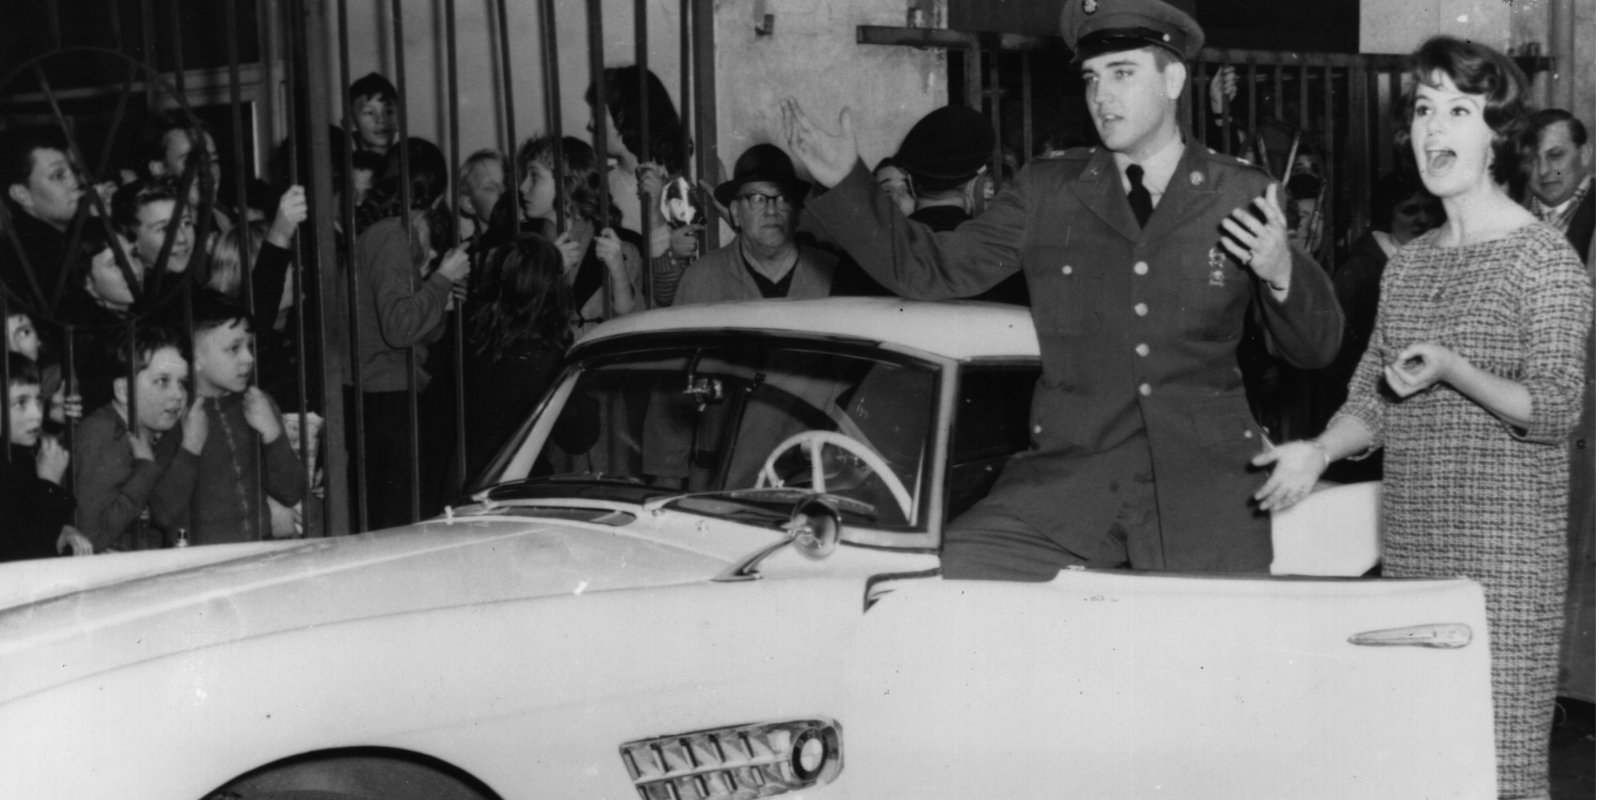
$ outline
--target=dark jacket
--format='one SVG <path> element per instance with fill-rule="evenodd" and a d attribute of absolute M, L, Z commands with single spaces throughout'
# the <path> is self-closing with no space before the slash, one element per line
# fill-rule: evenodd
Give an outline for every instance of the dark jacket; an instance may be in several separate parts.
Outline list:
<path fill-rule="evenodd" d="M 0 562 L 57 556 L 55 545 L 63 527 L 72 521 L 73 502 L 64 487 L 38 477 L 35 459 L 37 449 L 10 445 L 10 460 L 0 466 Z"/>
<path fill-rule="evenodd" d="M 875 278 L 908 297 L 934 299 L 975 295 L 1020 271 L 1026 276 L 1044 371 L 1032 397 L 1032 450 L 1009 463 L 991 495 L 1015 516 L 1071 549 L 1074 542 L 1103 538 L 1120 506 L 1119 483 L 1150 463 L 1156 482 L 1165 562 L 1134 567 L 1206 570 L 1265 570 L 1271 560 L 1270 521 L 1250 500 L 1264 479 L 1248 463 L 1262 449 L 1261 432 L 1250 414 L 1235 355 L 1247 312 L 1255 304 L 1276 352 L 1293 366 L 1318 367 L 1330 362 L 1339 347 L 1342 319 L 1328 278 L 1310 257 L 1296 250 L 1289 296 L 1280 303 L 1220 243 L 1221 219 L 1263 194 L 1271 179 L 1264 172 L 1190 142 L 1150 222 L 1142 230 L 1133 216 L 1110 151 L 1084 148 L 1029 164 L 983 215 L 947 233 L 933 233 L 895 211 L 861 164 L 837 186 L 807 203 L 813 215 Z"/>

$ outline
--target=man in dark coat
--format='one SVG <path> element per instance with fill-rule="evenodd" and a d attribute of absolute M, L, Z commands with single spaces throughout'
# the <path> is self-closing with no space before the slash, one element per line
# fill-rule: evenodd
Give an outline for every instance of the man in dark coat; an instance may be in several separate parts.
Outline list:
<path fill-rule="evenodd" d="M 977 196 L 981 192 L 984 169 L 993 156 L 996 140 L 992 126 L 980 111 L 962 105 L 950 105 L 932 111 L 914 125 L 903 140 L 896 158 L 911 177 L 915 195 L 915 209 L 909 218 L 927 225 L 931 231 L 948 231 L 971 219 Z M 972 298 L 1028 306 L 1028 297 L 1025 279 L 1020 272 Z"/>
<path fill-rule="evenodd" d="M 935 298 L 976 294 L 1020 270 L 1027 279 L 1044 370 L 1033 397 L 1031 450 L 1010 462 L 990 495 L 944 531 L 943 568 L 946 577 L 1047 580 L 1072 565 L 1203 571 L 1265 572 L 1271 561 L 1270 519 L 1256 511 L 1251 497 L 1263 481 L 1248 464 L 1268 443 L 1250 415 L 1235 355 L 1247 313 L 1254 305 L 1275 351 L 1296 367 L 1321 367 L 1332 359 L 1340 342 L 1342 319 L 1328 278 L 1308 255 L 1291 247 L 1279 189 L 1264 172 L 1186 140 L 1177 125 L 1177 104 L 1204 36 L 1191 17 L 1158 0 L 1069 0 L 1061 24 L 1084 74 L 1087 107 L 1106 146 L 1032 162 L 981 216 L 945 234 L 906 220 L 877 189 L 859 160 L 849 111 L 841 112 L 839 135 L 820 130 L 790 98 L 782 110 L 791 149 L 826 191 L 809 203 L 820 224 L 880 281 L 911 297 Z"/>

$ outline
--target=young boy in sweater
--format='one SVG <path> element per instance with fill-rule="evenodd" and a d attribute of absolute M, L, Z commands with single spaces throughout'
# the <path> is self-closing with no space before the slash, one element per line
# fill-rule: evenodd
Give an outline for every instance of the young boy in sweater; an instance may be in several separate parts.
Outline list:
<path fill-rule="evenodd" d="M 197 402 L 190 406 L 185 384 L 190 370 L 180 334 L 162 325 L 141 325 L 109 349 L 110 374 L 91 376 L 110 385 L 112 400 L 84 418 L 77 428 L 74 455 L 78 463 L 76 486 L 78 528 L 92 540 L 96 551 L 153 549 L 175 542 L 193 488 L 197 458 L 208 437 L 207 421 Z"/>
<path fill-rule="evenodd" d="M 40 375 L 33 361 L 24 355 L 7 352 L 7 399 L 6 434 L 9 459 L 0 465 L 0 561 L 50 557 L 64 551 L 79 555 L 93 554 L 92 543 L 71 525 L 73 501 L 61 484 L 71 458 L 57 440 L 41 434 L 45 414 L 41 397 Z"/>
<path fill-rule="evenodd" d="M 305 473 L 285 434 L 280 412 L 271 398 L 251 381 L 255 370 L 254 339 L 250 312 L 243 305 L 209 290 L 196 296 L 194 307 L 194 388 L 208 419 L 210 432 L 200 456 L 196 481 L 189 505 L 190 541 L 200 545 L 271 539 L 271 522 L 264 494 L 291 508 L 303 498 L 307 484 Z"/>

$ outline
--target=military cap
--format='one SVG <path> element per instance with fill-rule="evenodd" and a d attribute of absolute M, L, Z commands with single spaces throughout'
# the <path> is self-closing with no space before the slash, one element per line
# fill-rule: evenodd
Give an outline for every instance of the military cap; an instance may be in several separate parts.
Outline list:
<path fill-rule="evenodd" d="M 736 194 L 745 184 L 757 182 L 772 182 L 780 185 L 781 191 L 792 198 L 801 198 L 810 190 L 810 184 L 798 178 L 791 159 L 780 147 L 769 143 L 761 143 L 748 148 L 736 161 L 732 179 L 717 186 L 713 193 L 717 201 L 725 206 L 730 206 Z"/>
<path fill-rule="evenodd" d="M 961 183 L 974 177 L 993 156 L 995 136 L 992 126 L 982 113 L 967 106 L 958 104 L 939 108 L 927 114 L 914 125 L 902 141 L 896 157 L 903 167 L 917 180 Z"/>
<path fill-rule="evenodd" d="M 1074 62 L 1104 54 L 1153 46 L 1164 47 L 1186 60 L 1194 58 L 1204 45 L 1204 33 L 1192 16 L 1165 0 L 1067 0 L 1061 14 L 1061 33 L 1066 43 L 1073 51 Z"/>

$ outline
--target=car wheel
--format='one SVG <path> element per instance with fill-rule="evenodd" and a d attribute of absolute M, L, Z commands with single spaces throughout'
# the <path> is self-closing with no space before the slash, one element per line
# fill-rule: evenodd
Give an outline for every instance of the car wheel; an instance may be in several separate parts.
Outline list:
<path fill-rule="evenodd" d="M 359 755 L 338 753 L 302 757 L 264 767 L 231 782 L 205 800 L 493 800 L 496 795 L 471 777 L 443 763 L 407 754 Z"/>

